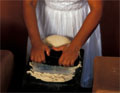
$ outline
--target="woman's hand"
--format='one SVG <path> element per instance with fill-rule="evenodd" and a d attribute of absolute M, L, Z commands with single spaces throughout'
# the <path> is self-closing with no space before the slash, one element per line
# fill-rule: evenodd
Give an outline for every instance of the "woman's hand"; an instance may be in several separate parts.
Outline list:
<path fill-rule="evenodd" d="M 37 62 L 41 62 L 39 63 L 45 62 L 45 56 L 44 52 L 46 52 L 49 57 L 50 53 L 50 50 L 48 46 L 44 44 L 39 45 L 41 46 L 36 47 L 32 47 L 31 52 L 31 60 Z"/>
<path fill-rule="evenodd" d="M 65 45 L 57 48 L 53 47 L 53 49 L 56 51 L 63 51 L 63 52 L 59 60 L 59 65 L 68 66 L 73 66 L 76 59 L 77 59 L 79 50 L 77 50 L 74 48 L 73 48 L 68 45 Z"/>

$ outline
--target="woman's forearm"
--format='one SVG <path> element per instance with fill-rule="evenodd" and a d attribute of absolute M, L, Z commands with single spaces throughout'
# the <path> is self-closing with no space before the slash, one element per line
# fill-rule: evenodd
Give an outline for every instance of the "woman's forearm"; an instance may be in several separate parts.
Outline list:
<path fill-rule="evenodd" d="M 99 9 L 95 9 L 91 10 L 91 11 L 87 17 L 86 18 L 80 30 L 73 40 L 71 44 L 71 47 L 75 48 L 74 47 L 75 45 L 76 50 L 79 50 L 87 40 L 93 32 L 95 28 L 98 24 L 101 18 L 102 14 L 102 8 Z"/>
<path fill-rule="evenodd" d="M 24 12 L 24 17 L 26 25 L 28 29 L 28 33 L 32 44 L 32 46 L 39 46 L 42 42 L 40 38 L 40 36 L 37 25 L 36 15 L 35 11 L 36 5 L 33 1 L 34 0 L 24 0 L 23 4 Z"/>

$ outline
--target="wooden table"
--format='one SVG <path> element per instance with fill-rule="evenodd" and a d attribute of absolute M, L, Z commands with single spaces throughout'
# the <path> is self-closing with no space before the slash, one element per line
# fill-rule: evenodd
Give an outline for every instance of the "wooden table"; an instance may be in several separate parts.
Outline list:
<path fill-rule="evenodd" d="M 120 93 L 120 76 L 119 78 L 120 72 L 119 73 L 120 69 L 120 57 L 96 57 L 94 61 L 94 74 L 93 87 L 93 91 L 91 92 L 96 93 Z"/>

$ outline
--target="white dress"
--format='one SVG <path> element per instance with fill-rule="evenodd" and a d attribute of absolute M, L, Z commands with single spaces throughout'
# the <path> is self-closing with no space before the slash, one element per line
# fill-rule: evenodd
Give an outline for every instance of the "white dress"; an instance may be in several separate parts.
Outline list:
<path fill-rule="evenodd" d="M 36 13 L 38 25 L 39 30 L 41 38 L 42 39 L 43 39 L 48 36 L 51 35 L 55 34 L 59 35 L 66 36 L 73 38 L 74 38 L 76 34 L 77 34 L 81 27 L 85 19 L 89 13 L 90 11 L 89 5 L 87 0 L 38 0 L 36 9 Z M 101 56 L 101 41 L 100 26 L 98 25 L 93 33 L 89 38 L 85 44 L 83 45 L 82 50 L 83 48 L 85 52 L 84 55 L 83 68 L 81 80 L 81 85 L 82 87 L 86 87 L 88 88 L 92 86 L 93 74 L 93 61 L 95 56 Z M 30 55 L 30 51 L 31 47 L 30 39 L 28 39 L 28 43 L 27 54 L 28 57 Z"/>

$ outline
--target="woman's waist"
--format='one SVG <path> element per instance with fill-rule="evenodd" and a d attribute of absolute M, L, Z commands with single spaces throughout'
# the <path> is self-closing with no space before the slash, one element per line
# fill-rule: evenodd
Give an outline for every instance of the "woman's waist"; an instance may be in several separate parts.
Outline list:
<path fill-rule="evenodd" d="M 81 1 L 72 2 L 74 1 L 64 2 L 52 2 L 50 1 L 48 2 L 49 1 L 45 2 L 46 6 L 52 9 L 64 11 L 75 10 L 82 8 L 86 3 L 86 0 L 79 0 Z"/>

